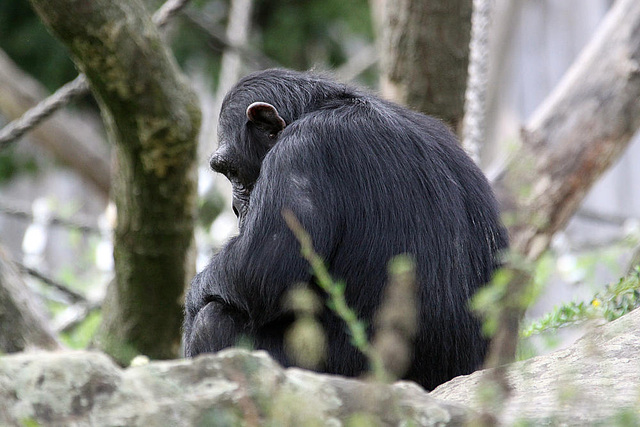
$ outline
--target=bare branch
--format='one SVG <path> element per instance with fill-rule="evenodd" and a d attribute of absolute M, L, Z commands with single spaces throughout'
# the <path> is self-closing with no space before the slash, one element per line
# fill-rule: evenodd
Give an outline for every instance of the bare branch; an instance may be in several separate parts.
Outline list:
<path fill-rule="evenodd" d="M 636 218 L 632 216 L 627 216 L 608 213 L 600 212 L 593 210 L 585 208 L 580 208 L 576 213 L 576 217 L 591 221 L 617 226 L 624 226 L 627 221 L 640 220 L 640 218 Z"/>
<path fill-rule="evenodd" d="M 248 38 L 251 24 L 250 20 L 253 4 L 253 0 L 232 0 L 230 6 L 226 35 L 231 44 L 235 46 L 242 46 L 246 45 Z M 217 92 L 220 104 L 222 99 L 239 78 L 241 74 L 242 61 L 240 56 L 233 50 L 229 50 L 224 52 L 221 63 L 221 67 Z"/>
<path fill-rule="evenodd" d="M 55 318 L 53 328 L 57 333 L 67 333 L 71 331 L 85 320 L 90 315 L 102 307 L 99 303 L 90 303 L 89 305 L 79 304 L 68 307 L 68 310 L 72 312 L 64 316 L 60 320 L 61 315 Z"/>
<path fill-rule="evenodd" d="M 12 122 L 0 130 L 0 149 L 6 148 L 16 139 L 21 137 L 25 132 L 34 127 L 52 114 L 60 108 L 66 105 L 77 96 L 86 93 L 88 87 L 84 75 L 80 75 L 74 80 L 66 84 L 52 95 L 28 111 L 19 119 Z"/>
<path fill-rule="evenodd" d="M 250 48 L 245 45 L 239 45 L 232 42 L 227 36 L 224 28 L 208 20 L 207 17 L 200 14 L 196 11 L 192 9 L 187 9 L 181 14 L 186 18 L 187 22 L 206 34 L 210 40 L 210 44 L 234 51 L 246 61 L 252 64 L 257 68 L 262 69 L 267 68 L 282 67 L 279 63 L 265 55 L 261 52 Z"/>
<path fill-rule="evenodd" d="M 35 269 L 28 267 L 21 263 L 17 262 L 15 263 L 22 272 L 27 274 L 39 280 L 43 283 L 55 289 L 61 293 L 72 303 L 80 303 L 88 305 L 86 297 L 53 279 L 41 272 Z"/>
<path fill-rule="evenodd" d="M 232 0 L 230 6 L 226 34 L 226 38 L 231 46 L 242 48 L 247 42 L 251 23 L 250 18 L 253 5 L 253 0 Z M 213 107 L 215 112 L 219 112 L 225 95 L 242 75 L 242 57 L 236 49 L 229 49 L 224 52 L 222 57 L 218 83 Z M 214 150 L 211 146 L 211 141 L 207 141 L 199 146 L 200 153 L 199 158 L 206 158 Z M 217 127 L 217 121 L 206 123 L 211 126 L 206 130 L 206 134 L 215 136 Z"/>
<path fill-rule="evenodd" d="M 184 8 L 190 0 L 168 0 L 154 13 L 153 17 L 153 21 L 159 29 L 162 29 L 169 21 L 172 18 Z"/>
<path fill-rule="evenodd" d="M 351 81 L 378 62 L 378 57 L 377 48 L 374 46 L 367 46 L 359 51 L 357 54 L 348 59 L 348 61 L 335 70 L 334 74 L 339 80 L 346 81 Z"/>
<path fill-rule="evenodd" d="M 32 128 L 34 132 L 34 141 L 48 150 L 59 160 L 70 167 L 95 186 L 104 197 L 108 196 L 110 189 L 110 157 L 102 136 L 90 125 L 86 123 L 86 119 L 80 119 L 74 115 L 63 112 L 55 116 L 47 123 L 35 128 L 39 123 L 80 93 L 86 86 L 84 79 L 79 78 L 61 88 L 50 97 L 45 99 L 46 90 L 41 84 L 18 68 L 4 52 L 0 51 L 0 88 L 0 109 L 5 117 L 17 119 L 0 130 L 0 149 L 6 147 L 12 139 L 18 138 Z"/>
<path fill-rule="evenodd" d="M 514 216 L 510 229 L 514 248 L 534 260 L 547 248 L 553 234 L 564 226 L 576 210 L 591 186 L 622 154 L 640 125 L 640 3 L 635 0 L 621 0 L 616 2 L 592 40 L 553 92 L 535 113 L 523 131 L 523 146 L 496 184 L 503 207 Z"/>
<path fill-rule="evenodd" d="M 28 288 L 14 264 L 9 258 L 2 248 L 0 248 L 0 352 L 15 352 L 22 351 L 32 348 L 39 348 L 53 350 L 62 348 L 48 325 L 48 322 L 43 313 L 42 307 L 38 305 L 38 297 Z"/>
<path fill-rule="evenodd" d="M 85 233 L 91 233 L 95 234 L 100 233 L 100 231 L 94 221 L 93 221 L 88 218 L 83 218 L 70 220 L 58 217 L 51 217 L 49 221 L 51 225 L 64 227 L 78 230 Z M 19 206 L 15 203 L 9 203 L 4 200 L 0 200 L 0 213 L 22 219 L 26 221 L 33 222 L 34 217 L 31 209 L 26 206 Z"/>

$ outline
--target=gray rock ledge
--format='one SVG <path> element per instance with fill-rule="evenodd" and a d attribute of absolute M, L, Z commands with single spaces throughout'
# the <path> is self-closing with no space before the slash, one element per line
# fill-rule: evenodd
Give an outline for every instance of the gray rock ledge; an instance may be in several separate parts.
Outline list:
<path fill-rule="evenodd" d="M 464 425 L 469 413 L 458 406 L 439 402 L 413 383 L 399 382 L 393 385 L 382 385 L 294 369 L 283 369 L 262 352 L 250 352 L 234 349 L 189 360 L 154 362 L 141 366 L 121 369 L 102 353 L 81 351 L 75 352 L 27 353 L 0 357 L 0 425 L 29 425 L 29 421 L 44 426 L 220 426 L 260 425 L 283 426 L 398 425 L 422 425 L 427 426 Z"/>
<path fill-rule="evenodd" d="M 24 353 L 0 357 L 0 426 L 241 426 L 427 426 L 466 425 L 480 413 L 486 412 L 495 416 L 501 425 L 509 426 L 522 422 L 526 425 L 640 425 L 640 308 L 614 322 L 594 328 L 568 349 L 509 365 L 506 376 L 513 392 L 505 402 L 494 402 L 486 378 L 492 371 L 481 371 L 454 379 L 429 394 L 413 383 L 401 382 L 391 385 L 382 385 L 294 369 L 283 369 L 263 352 L 250 352 L 234 349 L 189 360 L 163 361 L 122 369 L 103 353 L 89 351 Z"/>

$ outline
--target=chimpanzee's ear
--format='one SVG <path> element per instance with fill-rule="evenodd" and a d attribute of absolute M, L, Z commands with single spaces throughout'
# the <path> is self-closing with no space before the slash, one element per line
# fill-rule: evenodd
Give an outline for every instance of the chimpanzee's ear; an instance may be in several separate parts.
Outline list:
<path fill-rule="evenodd" d="M 249 121 L 250 121 L 260 128 L 268 132 L 272 137 L 276 135 L 286 127 L 286 124 L 284 120 L 278 113 L 274 106 L 265 102 L 255 102 L 247 107 L 246 114 Z"/>

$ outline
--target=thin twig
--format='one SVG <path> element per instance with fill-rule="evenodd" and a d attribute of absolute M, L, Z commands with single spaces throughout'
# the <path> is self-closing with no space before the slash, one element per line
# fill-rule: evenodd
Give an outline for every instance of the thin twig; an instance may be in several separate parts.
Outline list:
<path fill-rule="evenodd" d="M 281 66 L 278 62 L 259 52 L 248 48 L 244 46 L 232 43 L 226 35 L 224 28 L 211 22 L 194 10 L 188 9 L 181 14 L 187 19 L 187 22 L 205 33 L 210 39 L 211 44 L 221 45 L 222 48 L 232 50 L 258 68 L 262 69 L 267 68 L 276 68 Z"/>
<path fill-rule="evenodd" d="M 100 232 L 99 228 L 86 220 L 70 220 L 58 217 L 53 217 L 49 219 L 49 225 L 64 227 L 77 230 L 86 233 L 99 234 Z M 0 214 L 3 214 L 15 217 L 26 221 L 33 222 L 34 218 L 31 210 L 16 206 L 9 206 L 6 202 L 2 201 L 0 204 Z"/>
<path fill-rule="evenodd" d="M 78 313 L 71 318 L 65 320 L 53 326 L 56 333 L 67 333 L 73 330 L 77 326 L 85 320 L 89 315 L 93 313 L 97 310 L 101 308 L 101 303 L 99 302 L 97 303 L 90 303 L 87 305 L 83 304 L 79 304 L 79 306 L 74 306 L 80 309 L 79 310 Z"/>
<path fill-rule="evenodd" d="M 154 23 L 158 28 L 162 29 L 169 21 L 172 18 L 183 8 L 185 7 L 189 0 L 169 0 L 162 5 L 154 14 L 152 19 Z"/>
<path fill-rule="evenodd" d="M 30 267 L 28 267 L 21 263 L 16 262 L 16 264 L 22 272 L 30 275 L 36 278 L 45 284 L 54 288 L 59 291 L 63 294 L 73 303 L 79 303 L 87 305 L 90 304 L 86 297 L 75 291 L 71 289 L 67 286 L 58 282 L 42 273 Z"/>

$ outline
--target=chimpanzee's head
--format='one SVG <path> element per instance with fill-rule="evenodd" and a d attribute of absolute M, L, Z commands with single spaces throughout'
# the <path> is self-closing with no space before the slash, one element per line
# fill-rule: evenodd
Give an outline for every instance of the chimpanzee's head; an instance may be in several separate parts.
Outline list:
<path fill-rule="evenodd" d="M 219 149 L 211 156 L 210 165 L 213 170 L 226 176 L 232 184 L 233 198 L 232 204 L 233 210 L 238 218 L 238 223 L 241 228 L 249 206 L 250 195 L 259 175 L 262 161 L 269 149 L 273 147 L 281 131 L 286 127 L 286 123 L 272 104 L 266 102 L 259 101 L 250 103 L 246 108 L 244 117 L 227 117 L 231 112 L 223 108 L 218 129 Z M 238 127 L 238 121 L 243 123 Z"/>
<path fill-rule="evenodd" d="M 287 70 L 266 70 L 243 78 L 226 96 L 221 107 L 218 128 L 219 149 L 211 156 L 210 165 L 214 171 L 224 174 L 233 186 L 233 209 L 241 227 L 248 210 L 251 192 L 259 176 L 262 162 L 267 153 L 277 142 L 281 133 L 287 126 L 307 112 L 315 110 L 321 106 L 323 102 L 344 90 L 344 85 L 330 83 L 325 79 L 317 79 L 310 75 Z"/>

